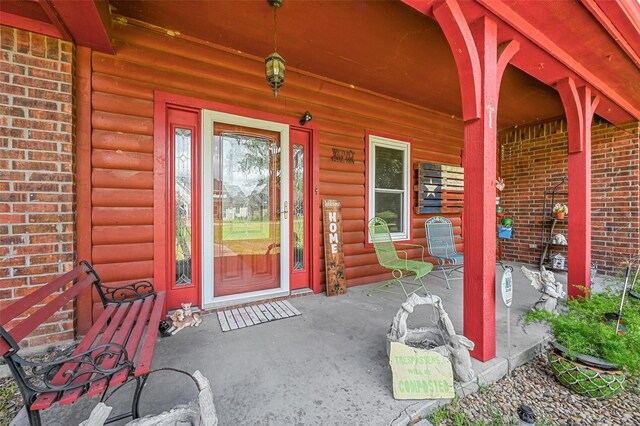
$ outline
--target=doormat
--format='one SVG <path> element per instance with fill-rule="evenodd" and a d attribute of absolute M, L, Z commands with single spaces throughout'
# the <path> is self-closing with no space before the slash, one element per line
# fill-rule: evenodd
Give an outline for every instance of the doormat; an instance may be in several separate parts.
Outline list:
<path fill-rule="evenodd" d="M 235 330 L 272 321 L 301 315 L 301 313 L 286 300 L 242 307 L 223 311 L 218 311 L 217 315 L 223 332 Z"/>

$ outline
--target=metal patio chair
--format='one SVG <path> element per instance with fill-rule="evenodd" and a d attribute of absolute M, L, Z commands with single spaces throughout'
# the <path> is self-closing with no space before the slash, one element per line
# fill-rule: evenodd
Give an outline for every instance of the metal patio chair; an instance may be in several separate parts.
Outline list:
<path fill-rule="evenodd" d="M 382 285 L 378 286 L 368 293 L 369 296 L 378 291 L 396 294 L 402 293 L 386 290 L 395 283 L 399 283 L 406 298 L 422 288 L 427 294 L 427 291 L 422 280 L 433 268 L 433 264 L 424 261 L 424 246 L 413 244 L 397 244 L 398 246 L 413 247 L 418 247 L 422 249 L 421 261 L 409 259 L 407 251 L 396 249 L 396 245 L 393 241 L 386 222 L 382 218 L 374 217 L 368 224 L 369 235 L 374 247 L 379 264 L 384 267 L 391 270 L 393 278 Z M 405 284 L 418 286 L 414 291 L 407 292 Z M 401 281 L 410 275 L 415 275 L 414 282 Z M 397 256 L 400 252 L 401 257 Z"/>
<path fill-rule="evenodd" d="M 451 278 L 452 272 L 460 272 L 464 265 L 464 254 L 457 251 L 453 231 L 452 224 L 449 219 L 439 216 L 435 216 L 425 221 L 425 227 L 427 242 L 427 247 L 429 255 L 437 259 L 438 264 L 435 268 L 442 271 L 448 289 L 450 289 L 450 281 L 461 280 L 464 278 L 460 277 Z"/>

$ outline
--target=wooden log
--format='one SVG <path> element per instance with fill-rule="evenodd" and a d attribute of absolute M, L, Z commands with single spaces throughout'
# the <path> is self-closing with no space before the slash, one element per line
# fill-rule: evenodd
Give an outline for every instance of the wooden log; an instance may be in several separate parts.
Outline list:
<path fill-rule="evenodd" d="M 93 262 L 97 264 L 120 263 L 124 263 L 130 261 L 142 261 L 153 260 L 153 243 L 140 243 L 136 244 L 126 244 L 104 245 L 96 245 L 93 247 L 92 256 Z"/>
<path fill-rule="evenodd" d="M 146 135 L 153 136 L 153 119 L 149 118 L 136 117 L 127 115 L 110 113 L 99 111 L 93 111 L 92 116 L 92 125 L 94 129 Z"/>
<path fill-rule="evenodd" d="M 104 245 L 135 244 L 136 243 L 153 243 L 153 225 L 137 225 L 135 226 L 93 226 L 92 231 L 93 246 Z"/>
<path fill-rule="evenodd" d="M 153 155 L 151 154 L 131 152 L 119 150 L 117 151 L 93 149 L 92 154 L 92 166 L 96 168 L 144 171 L 153 171 Z"/>
<path fill-rule="evenodd" d="M 92 210 L 92 225 L 108 226 L 131 225 L 153 225 L 153 208 L 149 207 L 122 207 L 118 208 L 108 207 L 94 207 Z"/>
<path fill-rule="evenodd" d="M 357 196 L 364 197 L 364 186 L 360 186 L 344 184 L 325 183 L 321 182 L 320 185 L 320 193 L 322 198 L 329 198 L 333 196 Z"/>
<path fill-rule="evenodd" d="M 149 153 L 153 153 L 153 136 L 110 131 L 96 130 L 94 129 L 92 133 L 92 146 L 94 149 L 115 150 L 122 150 L 130 152 Z"/>
<path fill-rule="evenodd" d="M 153 261 L 136 261 L 134 262 L 113 263 L 107 264 L 97 264 L 94 262 L 94 267 L 100 276 L 102 281 L 106 283 L 117 281 L 132 281 L 153 275 Z"/>
<path fill-rule="evenodd" d="M 321 168 L 320 179 L 320 183 L 335 183 L 339 184 L 360 185 L 364 185 L 364 174 L 360 173 L 360 174 L 351 172 L 343 171 L 333 171 L 330 173 L 322 173 L 323 171 Z M 343 170 L 349 170 L 350 166 L 354 166 L 351 164 L 344 164 L 342 167 Z"/>
<path fill-rule="evenodd" d="M 124 96 L 108 93 L 93 91 L 92 94 L 92 106 L 94 111 L 100 111 L 120 114 L 139 117 L 153 118 L 153 101 L 133 98 L 128 96 Z"/>
<path fill-rule="evenodd" d="M 121 189 L 95 188 L 92 191 L 92 203 L 94 207 L 153 207 L 153 190 L 129 189 Z"/>
<path fill-rule="evenodd" d="M 92 186 L 95 188 L 109 188 L 132 189 L 153 189 L 153 173 L 149 172 L 125 170 L 105 169 L 94 168 L 92 172 Z"/>
<path fill-rule="evenodd" d="M 135 81 L 128 78 L 118 77 L 112 75 L 95 72 L 92 73 L 92 89 L 97 92 L 111 93 L 116 95 L 132 97 L 133 98 L 139 99 L 154 100 L 154 85 L 141 83 Z"/>

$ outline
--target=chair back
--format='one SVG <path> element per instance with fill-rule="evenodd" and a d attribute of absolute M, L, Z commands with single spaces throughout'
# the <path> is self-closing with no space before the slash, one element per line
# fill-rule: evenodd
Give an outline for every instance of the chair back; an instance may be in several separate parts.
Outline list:
<path fill-rule="evenodd" d="M 370 220 L 368 225 L 369 235 L 372 242 L 379 262 L 382 266 L 389 267 L 391 262 L 399 260 L 387 223 L 382 219 L 378 217 L 375 217 Z"/>
<path fill-rule="evenodd" d="M 430 255 L 437 258 L 440 257 L 445 257 L 456 252 L 452 224 L 449 219 L 439 216 L 435 216 L 425 221 L 425 226 L 427 242 L 427 248 Z"/>

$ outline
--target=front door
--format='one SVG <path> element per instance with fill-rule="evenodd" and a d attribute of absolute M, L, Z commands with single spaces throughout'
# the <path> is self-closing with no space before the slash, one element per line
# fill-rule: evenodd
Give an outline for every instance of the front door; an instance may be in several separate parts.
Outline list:
<path fill-rule="evenodd" d="M 289 128 L 285 125 L 209 111 L 203 111 L 203 263 L 204 303 L 286 295 L 289 291 L 289 170 Z"/>

